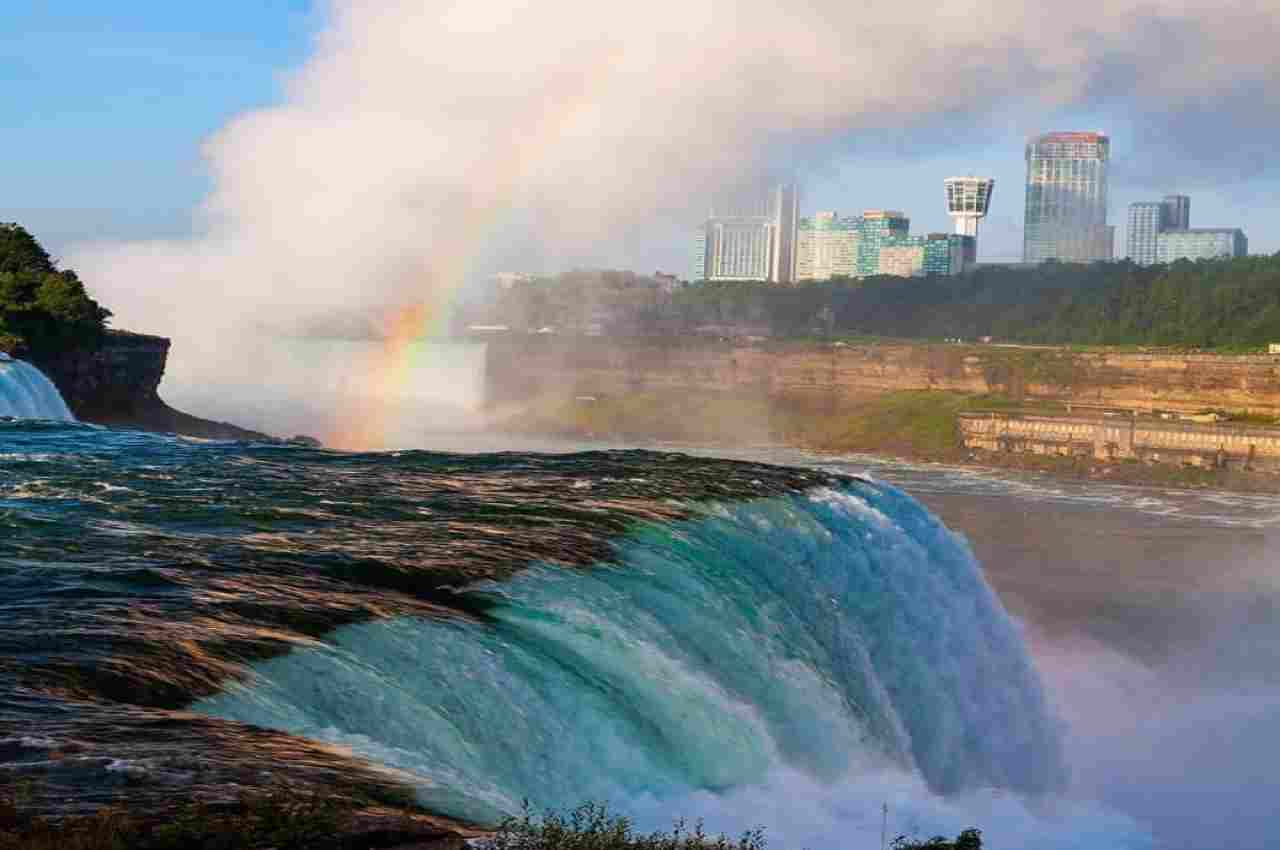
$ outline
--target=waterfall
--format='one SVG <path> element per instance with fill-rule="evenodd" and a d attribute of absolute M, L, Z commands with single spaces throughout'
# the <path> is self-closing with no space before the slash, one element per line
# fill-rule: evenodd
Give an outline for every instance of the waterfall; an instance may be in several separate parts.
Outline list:
<path fill-rule="evenodd" d="M 694 520 L 641 526 L 615 544 L 613 559 L 588 571 L 538 567 L 487 589 L 494 603 L 481 622 L 405 618 L 347 626 L 312 647 L 257 665 L 254 677 L 196 705 L 197 711 L 320 739 L 417 777 L 421 801 L 435 810 L 482 822 L 497 822 L 527 798 L 536 806 L 568 806 L 585 798 L 608 798 L 632 814 L 701 806 L 707 794 L 746 811 L 742 822 L 717 822 L 750 828 L 750 794 L 828 798 L 836 810 L 858 795 L 859 782 L 882 792 L 888 775 L 905 777 L 917 802 L 988 787 L 1035 794 L 1054 790 L 1065 780 L 1059 737 L 1018 631 L 986 583 L 966 544 L 910 498 L 886 486 L 857 485 L 782 498 L 718 506 Z M 835 814 L 829 838 L 856 828 L 850 816 Z M 879 811 L 879 798 L 862 808 Z"/>
<path fill-rule="evenodd" d="M 65 421 L 75 421 L 73 416 L 56 387 L 39 369 L 25 362 L 0 354 L 0 417 Z"/>

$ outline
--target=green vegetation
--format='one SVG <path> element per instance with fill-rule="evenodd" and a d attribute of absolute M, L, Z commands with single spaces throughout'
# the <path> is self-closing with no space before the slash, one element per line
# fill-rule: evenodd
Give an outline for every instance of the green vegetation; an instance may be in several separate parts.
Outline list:
<path fill-rule="evenodd" d="M 53 821 L 20 817 L 13 803 L 0 798 L 0 850 L 250 850 L 255 847 L 276 850 L 360 850 L 364 848 L 406 846 L 462 847 L 461 838 L 438 833 L 427 837 L 409 818 L 398 828 L 392 823 L 372 832 L 356 831 L 354 802 L 344 798 L 336 801 L 317 795 L 290 795 L 247 799 L 222 805 L 188 804 L 165 818 L 140 819 L 119 808 L 104 808 L 95 814 Z M 493 832 L 475 843 L 479 850 L 766 850 L 767 843 L 763 829 L 749 830 L 736 839 L 706 833 L 700 821 L 691 826 L 681 819 L 668 831 L 638 833 L 629 818 L 613 815 L 605 804 L 588 802 L 567 813 L 551 811 L 536 817 L 526 801 L 522 816 L 507 819 Z M 893 850 L 982 850 L 981 831 L 968 828 L 954 842 L 938 837 L 922 841 L 900 836 L 892 843 Z"/>
<path fill-rule="evenodd" d="M 28 351 L 35 354 L 50 353 L 69 347 L 94 347 L 99 343 L 110 313 L 88 295 L 82 283 L 73 271 L 59 269 L 44 248 L 23 228 L 15 224 L 0 224 L 0 352 Z"/>
<path fill-rule="evenodd" d="M 522 817 L 506 820 L 493 835 L 480 842 L 480 850 L 764 850 L 767 844 L 762 830 L 749 831 L 736 840 L 721 835 L 712 837 L 705 834 L 700 821 L 689 829 L 683 821 L 678 821 L 670 832 L 636 833 L 628 818 L 611 815 L 606 805 L 588 802 L 566 814 L 551 811 L 540 817 L 533 815 L 527 803 Z"/>
<path fill-rule="evenodd" d="M 724 835 L 710 836 L 705 833 L 701 821 L 691 827 L 679 820 L 669 832 L 636 833 L 629 819 L 611 815 L 606 806 L 588 802 L 567 814 L 549 812 L 541 817 L 532 815 L 527 803 L 522 817 L 506 820 L 495 834 L 479 843 L 481 850 L 765 850 L 767 843 L 763 829 L 748 831 L 735 840 Z M 892 844 L 893 850 L 982 850 L 981 831 L 968 828 L 952 842 L 938 836 L 921 842 L 901 835 Z"/>
<path fill-rule="evenodd" d="M 865 451 L 936 460 L 960 460 L 963 456 L 956 428 L 956 414 L 967 410 L 1029 409 L 1004 396 L 972 396 L 946 391 L 901 391 L 883 394 L 834 409 L 822 398 L 778 398 L 730 394 L 699 393 L 679 390 L 565 401 L 552 401 L 532 406 L 502 424 L 508 431 L 557 434 L 582 438 L 605 438 L 739 446 L 782 444 L 823 451 Z M 1058 412 L 1062 406 L 1047 402 L 1033 407 L 1044 412 Z"/>
<path fill-rule="evenodd" d="M 691 321 L 750 322 L 766 315 L 775 333 L 804 336 L 818 331 L 926 339 L 994 337 L 1001 340 L 1048 344 L 1169 346 L 1236 349 L 1257 348 L 1280 339 L 1280 255 L 1194 262 L 1181 261 L 1168 266 L 1140 267 L 1127 262 L 1086 265 L 1051 263 L 1032 268 L 982 268 L 968 276 L 913 279 L 878 277 L 862 281 L 840 280 L 787 289 L 759 285 L 703 284 L 679 292 L 676 309 Z"/>
<path fill-rule="evenodd" d="M 703 333 L 744 334 L 762 333 L 793 338 L 977 339 L 988 335 L 1000 341 L 1080 346 L 1151 346 L 1253 351 L 1280 340 L 1280 255 L 1193 262 L 1181 261 L 1168 266 L 1141 267 L 1125 262 L 1085 265 L 1050 262 L 1033 268 L 985 267 L 961 277 L 839 279 L 790 287 L 760 283 L 704 282 L 665 291 L 661 281 L 621 272 L 579 272 L 517 284 L 469 307 L 468 321 L 506 324 L 517 331 L 550 327 L 566 333 L 592 326 L 615 336 Z"/>
<path fill-rule="evenodd" d="M 901 836 L 895 839 L 891 846 L 895 850 L 981 850 L 982 846 L 981 831 L 976 829 L 967 829 L 960 833 L 954 841 L 949 841 L 940 835 L 924 841 L 920 841 Z"/>

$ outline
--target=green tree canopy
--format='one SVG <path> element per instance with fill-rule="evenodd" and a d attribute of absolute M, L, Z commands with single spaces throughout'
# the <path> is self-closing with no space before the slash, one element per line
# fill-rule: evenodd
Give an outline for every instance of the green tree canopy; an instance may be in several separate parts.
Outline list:
<path fill-rule="evenodd" d="M 67 347 L 90 347 L 99 343 L 110 313 L 89 295 L 77 275 L 72 270 L 59 270 L 47 252 L 31 234 L 17 224 L 0 224 L 0 350 L 28 349 L 36 353 L 44 353 Z"/>

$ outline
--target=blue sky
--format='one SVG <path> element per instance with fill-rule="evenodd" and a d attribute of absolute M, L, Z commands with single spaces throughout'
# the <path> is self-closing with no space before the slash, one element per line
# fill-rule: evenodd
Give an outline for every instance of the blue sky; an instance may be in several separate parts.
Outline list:
<path fill-rule="evenodd" d="M 0 112 L 0 220 L 16 220 L 28 226 L 58 254 L 78 242 L 180 236 L 190 231 L 192 210 L 209 189 L 199 150 L 203 141 L 236 114 L 278 100 L 284 78 L 305 59 L 323 22 L 315 3 L 304 0 L 227 0 L 212 5 L 138 0 L 123 5 L 92 0 L 60 0 L 7 10 L 0 36 L 0 101 L 11 107 Z M 983 257 L 1013 258 L 1020 253 L 1024 135 L 1037 129 L 1103 129 L 1114 136 L 1111 218 L 1121 229 L 1116 248 L 1122 253 L 1124 208 L 1130 202 L 1180 190 L 1193 196 L 1193 223 L 1199 226 L 1244 226 L 1255 253 L 1280 251 L 1280 230 L 1275 201 L 1280 181 L 1266 173 L 1243 177 L 1226 169 L 1188 168 L 1189 173 L 1217 175 L 1196 181 L 1151 176 L 1142 166 L 1149 156 L 1120 117 L 1100 108 L 1096 112 L 1044 117 L 1042 126 L 1025 126 L 1025 118 L 987 121 L 951 143 L 942 139 L 920 150 L 850 142 L 840 165 L 804 177 L 803 211 L 830 209 L 853 214 L 865 208 L 890 207 L 906 210 L 916 231 L 947 229 L 940 181 L 951 174 L 976 173 L 997 177 L 995 204 L 983 231 Z M 688 249 L 669 231 L 641 252 L 653 265 L 681 269 Z"/>
<path fill-rule="evenodd" d="M 300 0 L 222 0 L 216 3 L 179 3 L 150 0 L 110 3 L 99 0 L 17 0 L 17 10 L 7 5 L 0 28 L 0 120 L 4 154 L 0 161 L 0 219 L 22 222 L 57 252 L 78 241 L 180 235 L 190 227 L 190 212 L 209 188 L 200 157 L 201 142 L 236 113 L 277 99 L 283 74 L 305 58 L 318 23 L 311 3 Z"/>

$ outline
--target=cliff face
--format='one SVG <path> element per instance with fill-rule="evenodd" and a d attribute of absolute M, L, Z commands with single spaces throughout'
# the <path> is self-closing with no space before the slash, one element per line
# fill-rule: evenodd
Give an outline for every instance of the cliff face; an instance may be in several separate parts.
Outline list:
<path fill-rule="evenodd" d="M 167 338 L 111 330 L 98 350 L 65 350 L 50 356 L 36 356 L 35 363 L 56 385 L 77 418 L 89 421 L 126 418 L 143 414 L 163 405 L 158 393 L 171 343 Z"/>
<path fill-rule="evenodd" d="M 1074 352 L 1052 348 L 914 344 L 858 344 L 776 341 L 755 344 L 733 340 L 679 338 L 653 339 L 562 338 L 548 335 L 497 338 L 488 343 L 486 370 L 488 400 L 493 406 L 531 401 L 543 397 L 622 396 L 639 391 L 664 390 L 818 399 L 833 406 L 895 390 L 945 390 L 969 394 L 997 393 L 1021 400 L 1067 401 L 1087 405 L 1194 412 L 1210 408 L 1280 416 L 1280 356 L 1103 352 Z"/>
<path fill-rule="evenodd" d="M 85 422 L 215 439 L 272 439 L 265 435 L 228 424 L 201 419 L 171 408 L 160 397 L 158 389 L 163 377 L 171 342 L 166 338 L 120 331 L 108 331 L 101 346 L 96 349 L 69 349 L 50 354 L 34 354 L 31 359 L 54 383 L 77 418 Z"/>

